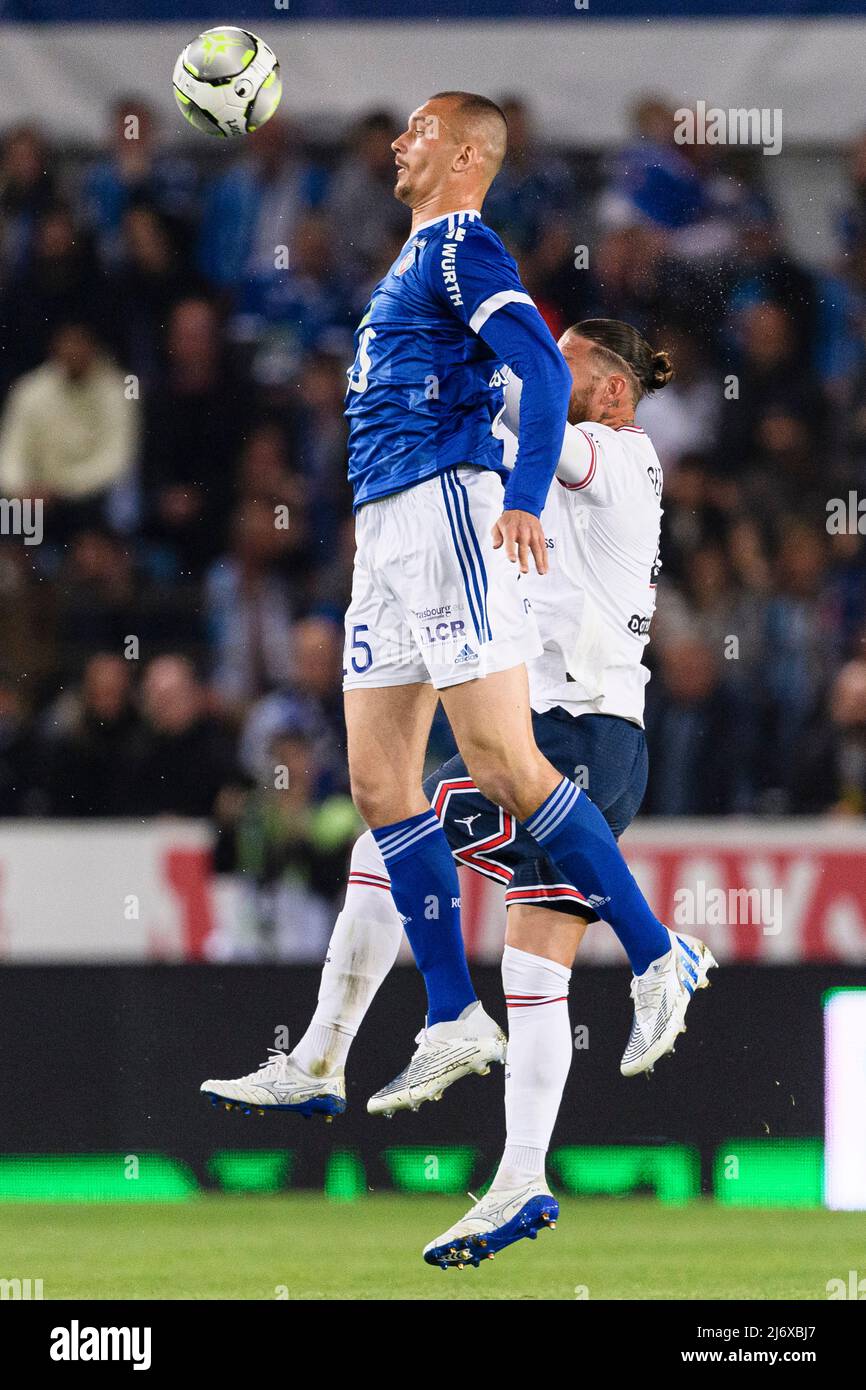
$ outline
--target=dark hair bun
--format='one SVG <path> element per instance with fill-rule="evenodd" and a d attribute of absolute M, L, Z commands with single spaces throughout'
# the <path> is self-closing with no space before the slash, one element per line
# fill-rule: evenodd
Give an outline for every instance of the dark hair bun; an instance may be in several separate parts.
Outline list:
<path fill-rule="evenodd" d="M 652 353 L 649 371 L 643 386 L 649 391 L 654 391 L 662 388 L 669 383 L 674 374 L 674 370 L 668 352 L 661 350 Z"/>
<path fill-rule="evenodd" d="M 609 371 L 625 364 L 634 376 L 633 387 L 637 387 L 635 404 L 645 395 L 663 387 L 670 381 L 674 373 L 669 354 L 665 351 L 654 351 L 633 326 L 624 322 L 607 319 L 591 319 L 575 324 L 569 331 L 592 342 L 609 356 Z"/>

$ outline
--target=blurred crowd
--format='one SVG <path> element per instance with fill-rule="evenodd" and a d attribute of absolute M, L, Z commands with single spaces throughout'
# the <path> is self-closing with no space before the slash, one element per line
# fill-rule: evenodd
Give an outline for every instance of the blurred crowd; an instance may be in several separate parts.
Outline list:
<path fill-rule="evenodd" d="M 219 827 L 218 862 L 226 871 L 241 867 L 264 886 L 289 879 L 330 895 L 357 825 L 347 795 L 340 689 L 342 617 L 349 593 L 353 540 L 342 406 L 354 324 L 406 237 L 409 215 L 392 196 L 398 112 L 370 111 L 338 143 L 310 143 L 292 119 L 277 117 L 239 148 L 164 139 L 145 103 L 132 96 L 118 101 L 101 151 L 58 151 L 29 126 L 0 135 L 0 497 L 42 499 L 44 537 L 31 546 L 4 520 L 0 542 L 0 816 L 214 816 Z M 584 316 L 624 318 L 674 356 L 676 381 L 639 411 L 665 467 L 662 563 L 647 709 L 651 772 L 644 812 L 659 816 L 866 812 L 866 543 L 857 530 L 856 500 L 866 496 L 866 137 L 848 154 L 848 201 L 837 210 L 833 269 L 798 264 L 762 178 L 766 163 L 756 151 L 676 144 L 671 104 L 651 96 L 635 105 L 626 147 L 602 155 L 549 148 L 520 99 L 505 99 L 511 146 L 484 213 L 511 250 L 554 335 Z M 828 528 L 827 502 L 854 492 L 853 526 Z M 437 722 L 430 761 L 451 751 L 448 727 Z M 285 786 L 275 785 L 274 767 L 292 766 Z"/>

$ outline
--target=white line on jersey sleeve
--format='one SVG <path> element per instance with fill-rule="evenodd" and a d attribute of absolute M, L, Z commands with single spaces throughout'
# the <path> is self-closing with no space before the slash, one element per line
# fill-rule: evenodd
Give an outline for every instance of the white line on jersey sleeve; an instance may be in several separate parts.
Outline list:
<path fill-rule="evenodd" d="M 499 292 L 489 297 L 478 306 L 471 318 L 469 326 L 472 331 L 477 334 L 492 314 L 505 305 L 511 303 L 524 303 L 534 306 L 534 301 L 527 293 L 510 290 Z"/>
<path fill-rule="evenodd" d="M 561 454 L 555 475 L 562 485 L 570 490 L 581 490 L 590 484 L 595 474 L 597 462 L 597 447 L 591 436 L 577 426 L 566 424 Z"/>

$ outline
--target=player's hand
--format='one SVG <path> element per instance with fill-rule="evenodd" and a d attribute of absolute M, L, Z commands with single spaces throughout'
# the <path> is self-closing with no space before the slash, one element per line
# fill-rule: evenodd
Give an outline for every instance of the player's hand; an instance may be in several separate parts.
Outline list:
<path fill-rule="evenodd" d="M 529 556 L 531 552 L 538 573 L 543 576 L 548 570 L 547 551 L 544 532 L 539 518 L 532 514 L 521 510 L 506 510 L 492 528 L 494 550 L 505 546 L 507 559 L 513 563 L 518 562 L 522 574 L 529 573 Z"/>

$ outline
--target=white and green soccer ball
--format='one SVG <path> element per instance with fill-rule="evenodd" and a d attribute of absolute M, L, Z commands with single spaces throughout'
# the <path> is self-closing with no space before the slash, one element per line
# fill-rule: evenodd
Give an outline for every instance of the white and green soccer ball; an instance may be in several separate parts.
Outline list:
<path fill-rule="evenodd" d="M 173 75 L 174 94 L 179 108 L 188 121 L 198 130 L 224 138 L 243 136 L 255 131 L 274 114 L 282 94 L 279 63 L 273 50 L 256 35 L 237 27 L 219 26 L 206 31 L 186 46 L 178 58 Z"/>

